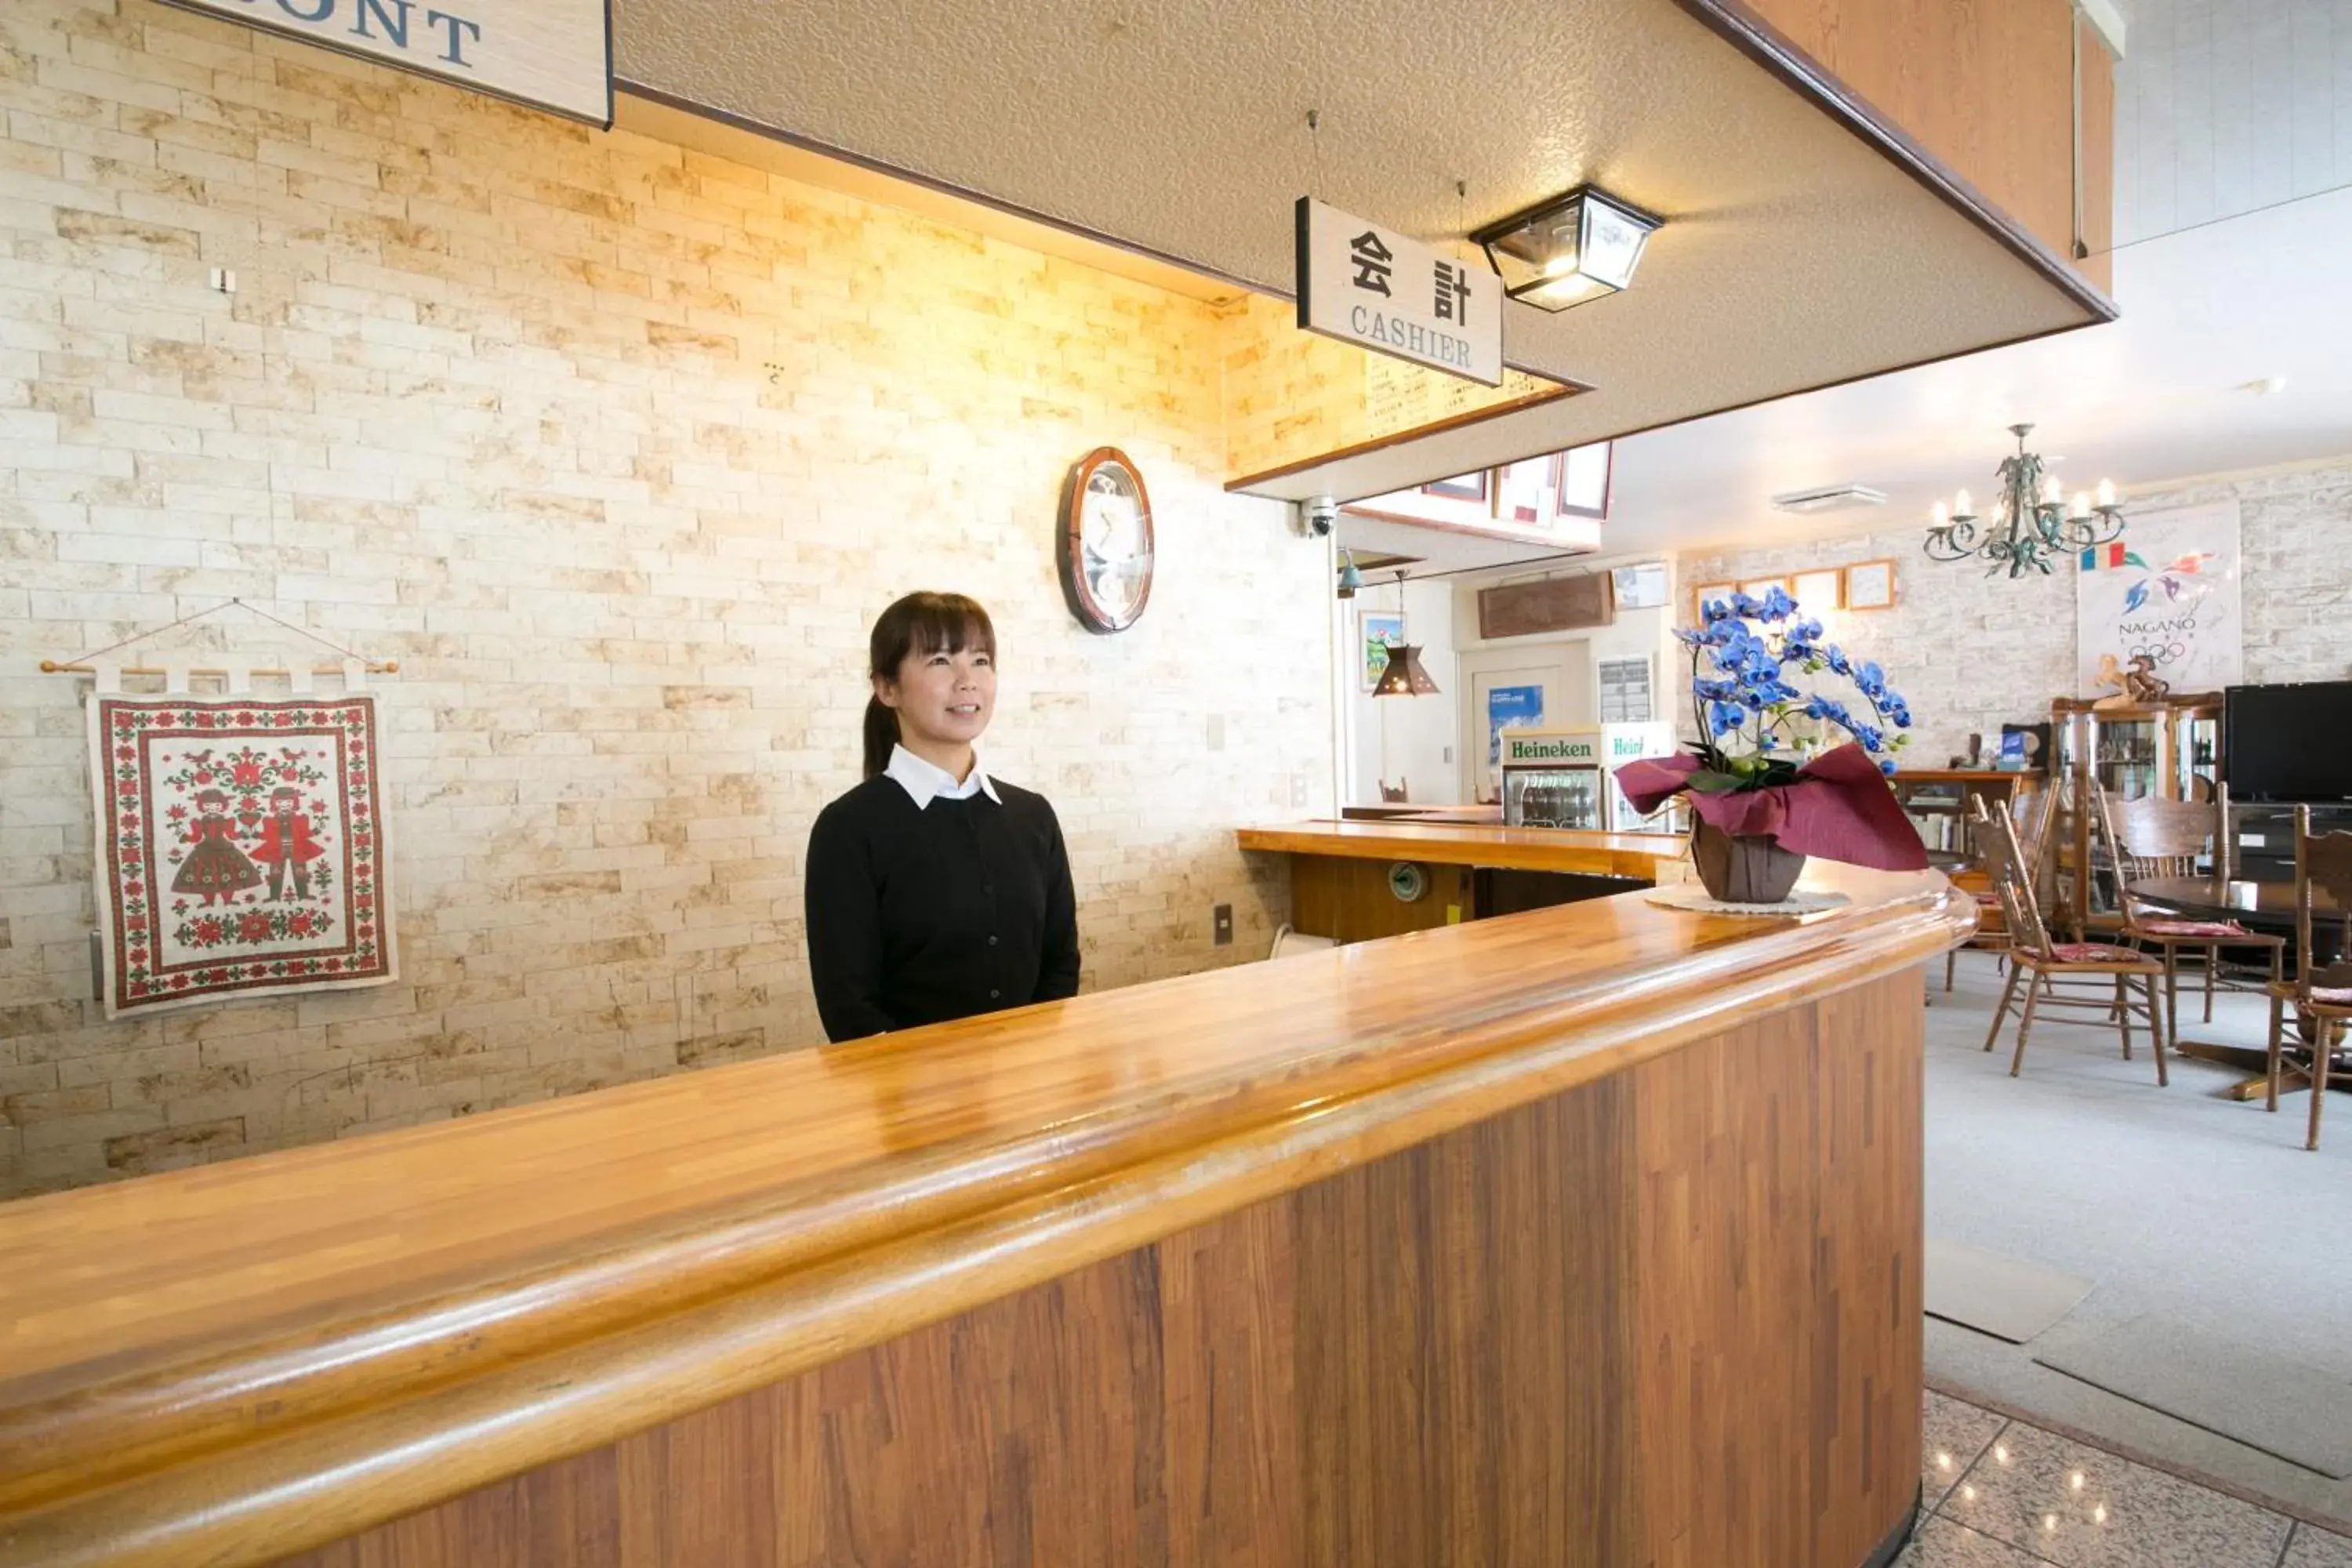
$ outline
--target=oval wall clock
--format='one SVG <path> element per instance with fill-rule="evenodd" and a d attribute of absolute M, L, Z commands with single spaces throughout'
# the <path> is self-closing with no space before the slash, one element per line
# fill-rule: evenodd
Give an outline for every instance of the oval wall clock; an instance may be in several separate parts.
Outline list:
<path fill-rule="evenodd" d="M 1063 491 L 1057 552 L 1061 581 L 1073 615 L 1089 630 L 1108 635 L 1133 626 L 1148 605 L 1154 571 L 1155 549 L 1153 522 L 1144 482 L 1135 465 L 1119 449 L 1105 447 L 1090 452 L 1071 468 Z"/>

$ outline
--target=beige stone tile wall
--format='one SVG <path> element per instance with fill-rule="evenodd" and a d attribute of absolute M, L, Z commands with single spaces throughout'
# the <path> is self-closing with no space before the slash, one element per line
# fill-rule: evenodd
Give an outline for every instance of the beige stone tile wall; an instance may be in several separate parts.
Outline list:
<path fill-rule="evenodd" d="M 634 137 L 608 135 L 140 0 L 9 0 L 0 10 L 0 1193 L 23 1193 L 431 1119 L 817 1042 L 801 939 L 801 856 L 814 811 L 855 781 L 866 628 L 885 602 L 919 585 L 971 591 L 997 613 L 1005 673 L 992 764 L 1055 800 L 1073 851 L 1088 988 L 1126 984 L 1264 953 L 1284 893 L 1231 847 L 1230 827 L 1328 792 L 1331 740 L 1323 552 L 1289 533 L 1279 506 L 1224 496 L 1218 319 L 1210 307 L 898 213 Z M 394 817 L 403 974 L 394 986 L 107 1024 L 89 997 L 91 836 L 79 681 L 34 668 L 235 595 L 403 667 L 380 687 Z M 1139 458 L 1159 512 L 1160 573 L 1150 613 L 1129 636 L 1091 637 L 1065 611 L 1054 575 L 1053 516 L 1066 466 L 1104 442 Z M 298 643 L 232 616 L 175 635 L 168 646 L 279 653 Z M 1210 946 L 1210 910 L 1236 905 L 1237 944 Z M 234 295 L 208 287 L 211 266 L 236 269 Z"/>
<path fill-rule="evenodd" d="M 2053 698 L 2074 694 L 2076 673 L 2076 587 L 2071 569 L 2014 580 L 1961 563 L 1936 563 L 1920 552 L 1925 524 L 1856 537 L 1685 557 L 1676 567 L 1683 606 L 1696 584 L 1765 577 L 1889 556 L 1897 562 L 1898 602 L 1890 611 L 1828 616 L 1834 636 L 1853 656 L 1879 660 L 1911 703 L 1919 737 L 1906 760 L 1918 766 L 1944 766 L 1974 731 L 1995 744 L 2001 723 L 2045 721 Z M 2126 498 L 2131 510 L 2147 512 L 2235 498 L 2240 502 L 2246 679 L 2253 683 L 2352 677 L 2352 656 L 2340 630 L 2352 601 L 2352 464 L 2294 469 L 2139 492 Z"/>
<path fill-rule="evenodd" d="M 1560 383 L 1507 369 L 1501 386 L 1490 388 L 1297 329 L 1295 303 L 1251 294 L 1223 306 L 1223 400 L 1229 478 L 1255 477 L 1431 425 L 1455 422 L 1482 412 L 1500 413 L 1558 395 Z"/>

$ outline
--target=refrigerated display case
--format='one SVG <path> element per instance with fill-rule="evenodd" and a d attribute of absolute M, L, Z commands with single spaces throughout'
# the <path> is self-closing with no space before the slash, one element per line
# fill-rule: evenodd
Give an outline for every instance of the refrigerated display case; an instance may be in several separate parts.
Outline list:
<path fill-rule="evenodd" d="M 1642 757 L 1671 755 L 1676 749 L 1671 724 L 1660 723 L 1598 725 L 1576 729 L 1505 731 L 1502 737 L 1503 802 L 1506 825 L 1627 832 L 1682 832 L 1680 796 L 1646 817 L 1636 812 L 1614 781 L 1615 767 Z"/>

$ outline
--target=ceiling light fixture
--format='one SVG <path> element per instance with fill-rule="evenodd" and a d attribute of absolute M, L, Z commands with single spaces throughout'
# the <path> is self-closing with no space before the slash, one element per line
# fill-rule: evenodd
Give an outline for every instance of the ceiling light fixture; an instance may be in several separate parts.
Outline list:
<path fill-rule="evenodd" d="M 2024 449 L 2031 423 L 2010 426 L 2018 442 L 2018 453 L 2003 459 L 1997 471 L 2000 489 L 1992 518 L 1973 514 L 1968 491 L 1960 489 L 1949 508 L 1937 501 L 1923 548 L 1931 558 L 1949 563 L 1981 557 L 1993 574 L 2005 568 L 2013 579 L 2031 568 L 2049 574 L 2053 559 L 2110 543 L 2122 534 L 2126 521 L 2111 481 L 2101 479 L 2095 498 L 2078 490 L 2069 507 L 2058 478 L 2045 473 L 2043 458 Z"/>
<path fill-rule="evenodd" d="M 1482 228 L 1470 237 L 1483 247 L 1510 297 L 1555 313 L 1629 286 L 1648 240 L 1663 221 L 1588 184 Z"/>
<path fill-rule="evenodd" d="M 1405 573 L 1400 569 L 1396 574 L 1398 595 L 1397 616 L 1400 629 L 1398 644 L 1390 646 L 1385 665 L 1370 695 L 1376 697 L 1438 695 L 1440 689 L 1421 663 L 1419 647 L 1402 640 L 1405 614 L 1403 590 Z"/>
<path fill-rule="evenodd" d="M 1341 552 L 1344 561 L 1338 578 L 1337 597 L 1343 600 L 1354 598 L 1363 585 L 1363 577 L 1349 549 L 1343 546 Z"/>

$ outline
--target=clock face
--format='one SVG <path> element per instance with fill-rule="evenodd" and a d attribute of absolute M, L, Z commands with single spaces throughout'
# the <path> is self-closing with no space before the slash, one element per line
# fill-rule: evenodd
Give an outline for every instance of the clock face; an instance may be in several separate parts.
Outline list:
<path fill-rule="evenodd" d="M 1149 501 L 1140 475 L 1125 455 L 1111 447 L 1096 449 L 1072 469 L 1065 488 L 1058 553 L 1063 585 L 1074 614 L 1090 630 L 1113 634 L 1134 625 L 1148 603 L 1154 569 L 1154 532 Z"/>

